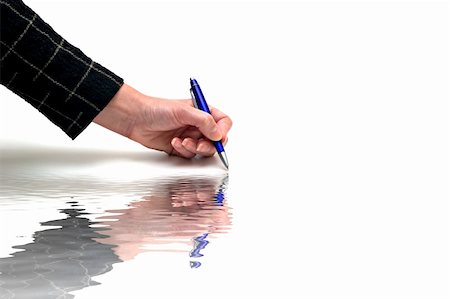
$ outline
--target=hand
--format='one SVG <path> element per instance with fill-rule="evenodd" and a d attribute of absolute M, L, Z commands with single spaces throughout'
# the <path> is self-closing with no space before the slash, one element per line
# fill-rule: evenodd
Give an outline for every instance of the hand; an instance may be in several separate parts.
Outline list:
<path fill-rule="evenodd" d="M 211 115 L 193 107 L 192 100 L 171 100 L 149 97 L 124 84 L 106 107 L 95 117 L 94 122 L 102 126 L 131 139 L 147 147 L 165 152 L 171 155 L 176 155 L 186 158 L 191 158 L 198 154 L 202 156 L 212 156 L 216 152 L 215 148 L 210 140 L 221 140 L 225 144 L 227 140 L 227 134 L 232 125 L 231 119 L 226 115 L 214 107 L 210 107 Z"/>

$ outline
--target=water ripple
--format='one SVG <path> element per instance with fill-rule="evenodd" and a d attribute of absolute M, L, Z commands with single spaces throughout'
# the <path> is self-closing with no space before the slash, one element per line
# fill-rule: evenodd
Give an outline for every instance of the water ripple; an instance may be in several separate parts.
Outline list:
<path fill-rule="evenodd" d="M 26 216 L 50 215 L 50 220 L 40 221 L 40 225 L 30 237 L 31 242 L 24 244 L 22 236 L 17 236 L 8 256 L 0 258 L 0 298 L 72 298 L 71 291 L 97 284 L 92 277 L 111 271 L 115 263 L 128 261 L 143 252 L 177 252 L 186 254 L 187 265 L 195 269 L 202 265 L 203 249 L 216 238 L 230 229 L 232 224 L 231 208 L 227 206 L 226 194 L 228 176 L 178 176 L 143 179 L 128 181 L 102 181 L 91 177 L 65 174 L 27 172 L 25 168 L 20 171 L 1 171 L 0 216 L 3 225 L 13 222 L 16 228 L 23 225 L 25 231 L 30 220 Z M 6 235 L 7 231 L 3 230 L 2 235 Z"/>

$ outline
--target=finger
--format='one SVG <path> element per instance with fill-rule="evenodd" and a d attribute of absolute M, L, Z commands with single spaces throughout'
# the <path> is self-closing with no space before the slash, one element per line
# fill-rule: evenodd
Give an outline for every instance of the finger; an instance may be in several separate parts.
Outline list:
<path fill-rule="evenodd" d="M 182 144 L 182 142 L 180 138 L 175 137 L 175 138 L 172 139 L 171 144 L 174 149 L 175 150 L 177 155 L 189 159 L 194 157 L 195 155 L 195 153 L 193 153 L 187 150 Z"/>
<path fill-rule="evenodd" d="M 225 139 L 224 137 L 222 142 L 224 146 L 228 143 L 228 138 L 226 135 Z"/>
<path fill-rule="evenodd" d="M 205 139 L 204 135 L 195 127 L 191 127 L 186 130 L 180 135 L 178 137 L 182 138 L 181 139 L 189 137 L 195 140 L 198 140 Z M 223 136 L 221 140 L 224 146 L 228 141 L 228 136 Z"/>
<path fill-rule="evenodd" d="M 212 115 L 208 113 L 204 112 L 193 107 L 187 106 L 179 111 L 178 119 L 185 125 L 189 125 L 197 127 L 201 131 L 203 135 L 212 140 L 221 140 L 222 138 L 221 129 L 215 121 Z"/>
<path fill-rule="evenodd" d="M 198 141 L 191 138 L 186 138 L 182 141 L 182 145 L 189 151 L 200 155 L 205 157 L 209 157 L 214 155 L 216 151 L 216 150 L 213 144 L 208 140 L 202 139 Z"/>
<path fill-rule="evenodd" d="M 232 126 L 232 121 L 230 117 L 218 109 L 213 107 L 210 107 L 211 114 L 219 127 L 222 134 L 222 140 L 224 140 Z"/>
<path fill-rule="evenodd" d="M 215 147 L 213 145 L 210 141 L 206 140 L 200 140 L 197 144 L 196 152 L 200 155 L 205 157 L 209 157 L 214 155 L 216 151 Z"/>
<path fill-rule="evenodd" d="M 203 135 L 199 130 L 197 127 L 191 127 L 186 130 L 179 136 L 177 136 L 181 138 L 181 139 L 189 137 L 195 140 L 198 140 L 203 137 Z"/>
<path fill-rule="evenodd" d="M 193 104 L 193 100 L 191 99 L 176 99 L 178 100 L 173 100 L 175 101 L 186 105 L 191 106 L 193 107 L 194 105 Z"/>
<path fill-rule="evenodd" d="M 190 138 L 184 138 L 182 142 L 183 147 L 190 152 L 195 153 L 196 153 L 197 143 L 194 139 Z"/>

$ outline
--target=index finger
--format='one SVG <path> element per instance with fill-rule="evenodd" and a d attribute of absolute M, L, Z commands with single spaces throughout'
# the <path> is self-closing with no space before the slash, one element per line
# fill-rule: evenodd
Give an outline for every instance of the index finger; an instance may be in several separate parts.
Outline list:
<path fill-rule="evenodd" d="M 212 114 L 213 118 L 219 127 L 221 131 L 222 135 L 222 140 L 225 140 L 229 131 L 231 128 L 233 123 L 230 117 L 218 109 L 214 107 L 210 106 L 211 116 Z"/>
<path fill-rule="evenodd" d="M 221 133 L 222 133 L 222 141 L 226 140 L 227 135 L 232 126 L 233 122 L 229 116 L 213 106 L 209 106 L 209 108 L 214 120 L 218 125 Z M 183 100 L 178 100 L 178 101 L 188 105 L 194 107 L 192 99 L 187 99 Z"/>

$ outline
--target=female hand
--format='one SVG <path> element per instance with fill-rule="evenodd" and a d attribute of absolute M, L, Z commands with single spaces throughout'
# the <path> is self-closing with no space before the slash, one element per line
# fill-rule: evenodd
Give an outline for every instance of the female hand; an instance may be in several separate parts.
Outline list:
<path fill-rule="evenodd" d="M 198 154 L 202 156 L 212 156 L 215 152 L 214 146 L 210 140 L 221 140 L 225 144 L 227 140 L 227 135 L 232 125 L 231 119 L 225 114 L 214 107 L 210 107 L 211 115 L 193 107 L 192 100 L 170 100 L 147 96 L 124 84 L 106 107 L 97 116 L 94 120 L 97 124 L 129 138 L 149 148 L 166 152 L 170 155 L 176 155 L 186 158 L 191 158 Z"/>

